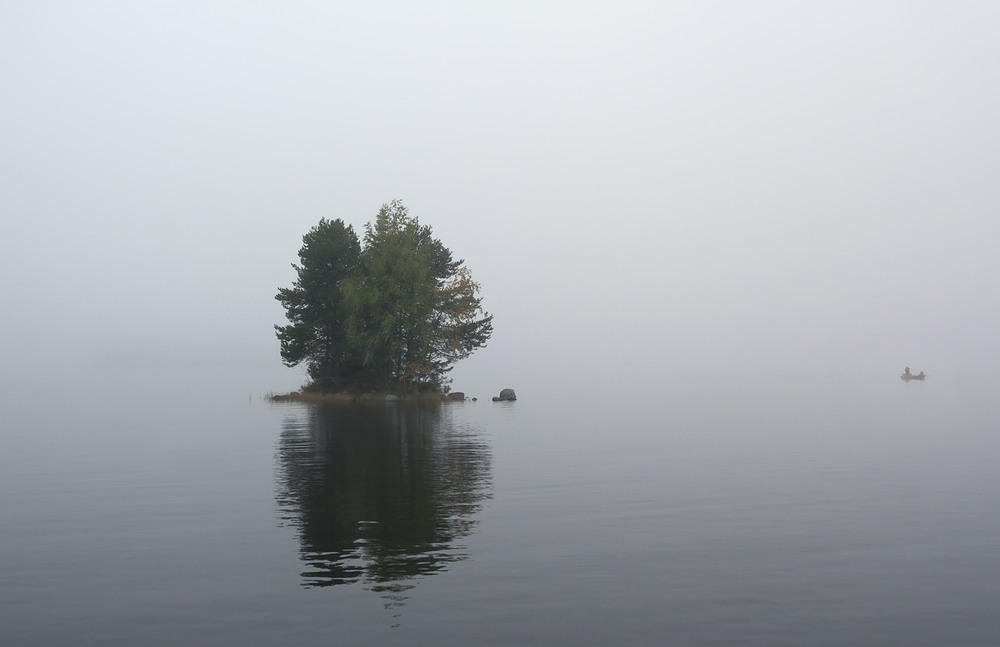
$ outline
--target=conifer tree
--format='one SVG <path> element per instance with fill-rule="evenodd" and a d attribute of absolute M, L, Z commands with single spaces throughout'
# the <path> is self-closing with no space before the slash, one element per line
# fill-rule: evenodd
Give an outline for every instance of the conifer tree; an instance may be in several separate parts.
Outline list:
<path fill-rule="evenodd" d="M 280 343 L 282 361 L 290 367 L 305 362 L 314 387 L 320 390 L 331 390 L 349 383 L 361 368 L 360 362 L 348 343 L 347 326 L 349 314 L 342 289 L 343 282 L 357 271 L 360 263 L 360 243 L 354 229 L 339 219 L 331 221 L 323 219 L 303 237 L 303 244 L 298 253 L 300 264 L 292 264 L 298 276 L 292 287 L 280 289 L 275 298 L 284 306 L 289 325 L 275 326 Z"/>

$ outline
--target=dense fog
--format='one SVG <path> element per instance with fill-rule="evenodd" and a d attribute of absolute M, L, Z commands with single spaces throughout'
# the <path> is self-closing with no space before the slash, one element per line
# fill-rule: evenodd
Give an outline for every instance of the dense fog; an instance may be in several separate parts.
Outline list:
<path fill-rule="evenodd" d="M 287 389 L 305 380 L 304 371 L 282 367 L 272 325 L 285 322 L 274 292 L 290 284 L 302 235 L 321 218 L 341 218 L 361 231 L 383 203 L 398 198 L 472 269 L 495 319 L 493 340 L 454 370 L 455 388 L 484 395 L 510 385 L 522 395 L 572 383 L 580 388 L 655 384 L 661 376 L 720 373 L 898 374 L 906 364 L 931 376 L 995 374 L 1000 363 L 999 330 L 1000 138 L 1000 4 L 909 2 L 762 2 L 324 3 L 5 3 L 0 9 L 0 166 L 0 230 L 1 364 L 5 380 L 77 369 L 224 367 L 256 372 L 253 388 Z"/>

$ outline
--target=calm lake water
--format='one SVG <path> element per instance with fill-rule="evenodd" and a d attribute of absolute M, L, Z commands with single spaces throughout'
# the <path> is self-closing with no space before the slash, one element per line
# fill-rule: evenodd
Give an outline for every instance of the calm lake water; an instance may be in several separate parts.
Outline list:
<path fill-rule="evenodd" d="M 811 645 L 1000 645 L 1000 381 L 938 378 L 906 385 L 891 374 L 878 377 L 676 378 L 648 390 L 659 395 L 520 392 L 517 403 L 469 402 L 426 408 L 394 406 L 330 408 L 268 403 L 232 379 L 182 372 L 107 374 L 58 394 L 10 385 L 5 391 L 0 462 L 0 644 L 9 645 Z"/>

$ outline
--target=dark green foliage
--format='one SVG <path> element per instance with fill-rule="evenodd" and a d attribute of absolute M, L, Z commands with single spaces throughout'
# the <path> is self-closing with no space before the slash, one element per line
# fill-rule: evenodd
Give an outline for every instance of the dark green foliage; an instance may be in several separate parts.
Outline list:
<path fill-rule="evenodd" d="M 281 345 L 281 355 L 285 365 L 292 366 L 305 362 L 314 385 L 322 390 L 331 390 L 349 382 L 360 369 L 360 363 L 347 342 L 347 322 L 349 314 L 340 284 L 359 269 L 361 253 L 360 243 L 352 227 L 339 220 L 330 221 L 323 219 L 303 237 L 303 245 L 299 252 L 300 265 L 293 265 L 299 275 L 292 288 L 280 289 L 276 297 L 284 306 L 289 323 L 285 326 L 275 326 Z"/>
<path fill-rule="evenodd" d="M 355 232 L 340 221 L 323 221 L 304 238 L 298 281 L 291 290 L 280 290 L 277 297 L 287 309 L 291 325 L 277 328 L 282 345 L 282 358 L 290 366 L 307 360 L 314 388 L 327 391 L 347 385 L 404 390 L 441 390 L 454 363 L 486 344 L 492 332 L 492 317 L 482 310 L 479 288 L 460 260 L 454 260 L 451 251 L 432 235 L 431 228 L 420 224 L 398 200 L 382 207 L 374 222 L 365 226 L 364 248 L 360 252 Z M 333 261 L 329 254 L 342 254 Z"/>

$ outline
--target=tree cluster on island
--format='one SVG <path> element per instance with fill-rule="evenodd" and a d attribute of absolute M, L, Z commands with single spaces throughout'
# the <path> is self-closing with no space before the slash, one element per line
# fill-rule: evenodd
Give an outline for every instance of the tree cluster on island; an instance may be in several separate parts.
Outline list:
<path fill-rule="evenodd" d="M 492 333 L 492 316 L 482 309 L 479 286 L 462 260 L 454 260 L 451 251 L 432 235 L 431 227 L 421 224 L 398 199 L 382 206 L 373 223 L 366 223 L 363 241 L 341 219 L 323 220 L 303 236 L 293 287 L 280 289 L 275 298 L 285 307 L 288 325 L 275 326 L 283 362 L 289 367 L 305 363 L 311 382 L 304 389 L 316 393 L 381 391 L 420 392 L 446 392 L 447 374 L 456 362 L 486 344 Z"/>

